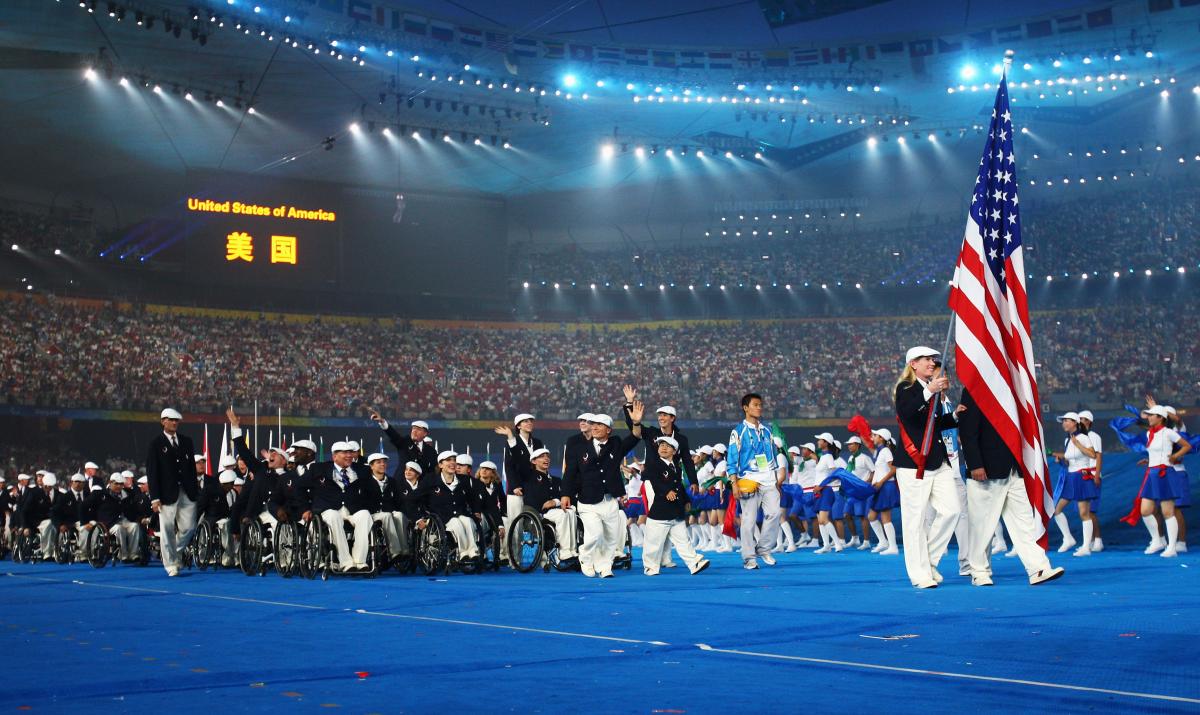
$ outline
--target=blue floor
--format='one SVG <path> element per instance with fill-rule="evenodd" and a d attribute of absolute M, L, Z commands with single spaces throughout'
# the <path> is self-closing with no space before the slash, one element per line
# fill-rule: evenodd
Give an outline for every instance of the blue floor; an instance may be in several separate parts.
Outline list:
<path fill-rule="evenodd" d="M 389 575 L 376 580 L 335 578 L 326 583 L 208 571 L 168 580 L 161 568 L 0 564 L 1 712 L 18 708 L 46 712 L 197 712 L 342 708 L 357 712 L 641 712 L 848 711 L 879 707 L 893 712 L 1056 711 L 1200 712 L 1200 681 L 1194 664 L 1200 596 L 1200 552 L 1166 560 L 1130 549 L 1110 549 L 1085 559 L 1051 554 L 1068 572 L 1059 582 L 1032 589 L 1015 559 L 995 558 L 996 587 L 979 589 L 954 575 L 954 551 L 941 564 L 947 583 L 933 591 L 915 591 L 906 580 L 901 559 L 856 552 L 820 556 L 807 551 L 779 556 L 779 566 L 746 573 L 735 555 L 716 554 L 713 567 L 694 578 L 681 568 L 650 579 L 635 569 L 603 581 L 574 574 L 510 573 L 431 578 Z"/>

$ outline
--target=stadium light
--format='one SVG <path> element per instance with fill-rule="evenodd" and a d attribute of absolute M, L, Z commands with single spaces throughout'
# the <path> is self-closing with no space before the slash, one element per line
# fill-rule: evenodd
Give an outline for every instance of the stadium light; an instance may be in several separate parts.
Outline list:
<path fill-rule="evenodd" d="M 578 78 L 573 74 L 568 74 L 563 77 L 563 85 L 568 88 L 574 88 L 578 83 Z"/>
<path fill-rule="evenodd" d="M 960 77 L 965 80 L 972 80 L 977 74 L 977 70 L 975 66 L 971 64 L 968 64 L 960 69 Z"/>

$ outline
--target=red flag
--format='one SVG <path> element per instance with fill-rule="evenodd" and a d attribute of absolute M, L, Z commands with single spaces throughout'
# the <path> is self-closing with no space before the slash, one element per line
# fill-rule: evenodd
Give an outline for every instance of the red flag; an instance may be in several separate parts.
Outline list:
<path fill-rule="evenodd" d="M 995 428 L 1018 463 L 1031 505 L 1039 517 L 1038 544 L 1046 549 L 1048 520 L 1054 506 L 1044 449 L 1045 440 L 1040 415 L 1040 402 L 1032 347 L 1017 191 L 1018 185 L 1007 80 L 1002 77 L 997 93 L 948 302 L 955 316 L 957 374 L 964 388 L 970 392 L 985 419 Z"/>
<path fill-rule="evenodd" d="M 869 446 L 872 444 L 871 429 L 867 420 L 859 414 L 855 414 L 851 419 L 847 425 L 848 431 L 858 435 L 863 441 L 865 445 Z"/>
<path fill-rule="evenodd" d="M 722 531 L 724 535 L 735 539 L 740 537 L 735 527 L 735 523 L 737 514 L 737 498 L 731 495 L 729 500 L 729 504 L 726 510 Z"/>
<path fill-rule="evenodd" d="M 1131 526 L 1136 526 L 1141 520 L 1141 499 L 1145 489 L 1147 482 L 1150 477 L 1151 470 L 1148 468 L 1145 473 L 1143 480 L 1135 497 L 1130 511 L 1127 515 L 1119 520 Z"/>

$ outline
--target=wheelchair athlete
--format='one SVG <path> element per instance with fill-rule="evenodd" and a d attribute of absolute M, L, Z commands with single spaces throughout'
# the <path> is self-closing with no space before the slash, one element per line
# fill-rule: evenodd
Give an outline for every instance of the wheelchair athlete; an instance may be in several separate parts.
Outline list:
<path fill-rule="evenodd" d="M 439 473 L 423 487 L 422 510 L 428 515 L 437 516 L 444 524 L 447 532 L 454 537 L 456 545 L 456 561 L 460 563 L 479 557 L 477 538 L 478 534 L 475 519 L 483 517 L 477 510 L 476 498 L 471 484 L 465 482 L 456 475 L 455 470 L 457 453 L 448 450 L 440 453 L 437 462 Z M 428 517 L 418 520 L 417 529 L 424 529 L 428 524 Z"/>
<path fill-rule="evenodd" d="M 360 446 L 355 442 L 334 442 L 331 449 L 333 461 L 313 464 L 301 479 L 299 491 L 310 499 L 300 519 L 306 522 L 316 514 L 328 528 L 330 539 L 336 550 L 338 561 L 337 570 L 343 573 L 366 573 L 370 571 L 369 560 L 370 534 L 374 520 L 363 499 L 363 489 L 368 479 L 373 479 L 366 466 L 355 462 Z M 349 542 L 344 523 L 353 527 L 353 548 Z"/>
<path fill-rule="evenodd" d="M 119 472 L 109 476 L 108 489 L 92 492 L 88 500 L 91 504 L 85 506 L 85 513 L 94 514 L 93 518 L 81 526 L 86 552 L 90 554 L 96 543 L 105 530 L 116 538 L 117 548 L 116 556 L 126 563 L 137 562 L 143 547 L 144 529 L 140 526 L 137 501 L 129 490 L 124 488 L 124 477 Z"/>
<path fill-rule="evenodd" d="M 199 518 L 210 524 L 220 540 L 222 552 L 220 566 L 232 567 L 236 562 L 238 543 L 235 539 L 231 522 L 231 515 L 238 496 L 233 487 L 236 480 L 236 473 L 228 467 L 237 463 L 230 459 L 228 465 L 222 463 L 224 467 L 216 479 L 206 478 L 202 496 Z"/>
<path fill-rule="evenodd" d="M 371 513 L 373 521 L 381 524 L 387 541 L 389 556 L 393 564 L 410 554 L 410 546 L 408 537 L 409 521 L 403 510 L 397 479 L 388 477 L 387 470 L 389 459 L 385 453 L 373 453 L 367 459 L 368 466 L 371 471 L 371 479 L 365 480 L 363 487 L 363 497 L 365 506 Z M 417 474 L 419 479 L 419 464 Z"/>
<path fill-rule="evenodd" d="M 548 474 L 551 459 L 549 449 L 540 448 L 531 453 L 532 474 L 528 475 L 523 485 L 526 508 L 536 510 L 544 519 L 552 524 L 559 551 L 560 568 L 573 567 L 578 563 L 577 551 L 577 538 L 578 518 L 574 507 L 562 508 L 561 482 Z"/>

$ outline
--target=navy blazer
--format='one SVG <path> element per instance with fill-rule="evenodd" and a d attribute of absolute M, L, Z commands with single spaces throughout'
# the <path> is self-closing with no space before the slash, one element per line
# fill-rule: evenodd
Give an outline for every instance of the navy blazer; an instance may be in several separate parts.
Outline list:
<path fill-rule="evenodd" d="M 193 442 L 187 436 L 177 433 L 178 448 L 172 447 L 165 434 L 160 432 L 150 443 L 146 464 L 150 500 L 158 500 L 165 505 L 175 504 L 181 491 L 193 502 L 199 502 L 199 489 L 196 477 Z"/>

